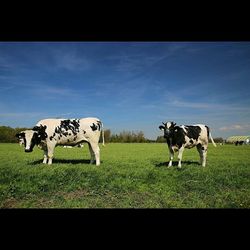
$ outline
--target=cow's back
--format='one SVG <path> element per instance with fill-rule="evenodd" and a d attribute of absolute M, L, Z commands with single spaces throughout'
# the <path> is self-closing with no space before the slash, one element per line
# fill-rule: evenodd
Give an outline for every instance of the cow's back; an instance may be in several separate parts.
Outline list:
<path fill-rule="evenodd" d="M 35 125 L 39 127 L 42 126 L 46 126 L 46 130 L 45 131 L 48 137 L 54 134 L 56 127 L 60 126 L 61 122 L 62 121 L 66 119 L 44 119 L 42 120 L 41 120 Z"/>
<path fill-rule="evenodd" d="M 57 144 L 63 144 L 61 145 L 70 144 L 77 144 L 83 141 L 99 141 L 100 133 L 102 125 L 100 119 L 93 117 L 86 117 L 88 118 L 72 119 L 44 119 L 40 121 L 35 125 L 39 127 L 42 126 L 46 126 L 46 131 L 47 142 L 54 142 Z"/>

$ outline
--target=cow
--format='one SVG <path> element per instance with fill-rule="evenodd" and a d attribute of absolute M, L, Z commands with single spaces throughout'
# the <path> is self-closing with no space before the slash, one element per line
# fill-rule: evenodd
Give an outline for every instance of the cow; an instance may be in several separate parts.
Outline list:
<path fill-rule="evenodd" d="M 104 146 L 104 136 L 103 123 L 97 118 L 87 117 L 89 118 L 73 119 L 48 119 L 40 120 L 33 128 L 28 130 L 22 131 L 16 135 L 17 138 L 21 138 L 24 140 L 25 152 L 32 152 L 35 145 L 44 150 L 44 156 L 43 163 L 52 164 L 53 154 L 54 156 L 54 150 L 57 145 L 61 145 L 72 146 L 78 145 L 84 142 L 88 142 L 91 158 L 90 163 L 93 164 L 95 160 L 98 167 L 100 164 L 100 150 L 98 144 L 102 129 L 103 144 Z"/>
<path fill-rule="evenodd" d="M 206 165 L 206 160 L 207 152 L 209 137 L 216 148 L 216 145 L 211 135 L 210 130 L 208 126 L 202 124 L 192 125 L 185 125 L 177 126 L 175 122 L 162 122 L 163 125 L 160 125 L 159 128 L 160 130 L 164 131 L 164 137 L 167 141 L 170 157 L 169 165 L 167 166 L 171 168 L 174 155 L 174 151 L 178 151 L 178 167 L 181 168 L 182 155 L 185 147 L 189 149 L 196 146 L 200 156 L 200 162 L 203 167 L 207 166 Z"/>

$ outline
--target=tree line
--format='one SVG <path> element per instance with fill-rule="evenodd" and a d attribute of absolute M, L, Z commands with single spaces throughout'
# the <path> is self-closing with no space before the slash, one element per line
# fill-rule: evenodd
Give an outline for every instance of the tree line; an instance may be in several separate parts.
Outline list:
<path fill-rule="evenodd" d="M 112 134 L 110 129 L 106 129 L 105 131 L 104 129 L 104 138 L 105 142 L 109 143 L 110 142 L 114 143 L 118 142 L 123 143 L 139 143 L 152 142 L 156 142 L 153 140 L 147 139 L 142 131 L 137 132 L 131 131 L 123 131 L 117 134 Z"/>

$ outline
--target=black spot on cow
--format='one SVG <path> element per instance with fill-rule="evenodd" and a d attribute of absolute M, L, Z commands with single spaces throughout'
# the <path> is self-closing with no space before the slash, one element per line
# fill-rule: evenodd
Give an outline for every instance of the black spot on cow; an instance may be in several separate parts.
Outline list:
<path fill-rule="evenodd" d="M 19 139 L 21 139 L 22 138 L 24 142 L 24 146 L 26 147 L 26 142 L 25 133 L 23 132 L 21 133 L 17 133 L 15 136 Z"/>
<path fill-rule="evenodd" d="M 197 140 L 198 140 L 201 130 L 202 129 L 198 126 L 185 126 L 186 131 L 187 131 L 186 135 L 190 138 Z"/>
<path fill-rule="evenodd" d="M 205 149 L 202 145 L 201 149 L 204 150 Z"/>
<path fill-rule="evenodd" d="M 52 142 L 53 136 L 50 136 L 51 137 L 49 138 Z"/>
<path fill-rule="evenodd" d="M 25 133 L 23 132 L 21 133 L 17 133 L 15 136 L 20 139 L 21 138 L 25 138 Z"/>
<path fill-rule="evenodd" d="M 207 126 L 205 126 L 207 130 L 207 138 L 209 138 L 209 127 Z"/>
<path fill-rule="evenodd" d="M 60 132 L 60 133 L 64 133 L 69 130 L 75 135 L 79 132 L 80 122 L 79 124 L 79 119 L 69 120 L 70 119 L 61 121 L 60 126 L 58 128 Z"/>
<path fill-rule="evenodd" d="M 93 124 L 94 125 L 90 126 L 93 132 L 94 131 L 98 129 L 98 126 L 97 125 L 93 123 Z"/>
<path fill-rule="evenodd" d="M 53 134 L 57 133 L 55 134 L 60 134 L 61 132 L 60 128 L 58 127 L 55 128 L 55 133 Z"/>
<path fill-rule="evenodd" d="M 188 141 L 192 144 L 193 144 L 193 140 Z"/>
<path fill-rule="evenodd" d="M 65 135 L 63 136 L 68 136 L 68 132 L 65 132 L 61 134 Z"/>
<path fill-rule="evenodd" d="M 86 134 L 86 132 L 87 131 L 83 130 L 83 133 Z"/>
<path fill-rule="evenodd" d="M 45 140 L 48 136 L 46 132 L 46 130 L 47 126 L 45 124 L 44 126 L 42 125 L 38 126 L 33 127 L 33 128 L 32 130 L 37 132 L 38 138 L 40 140 Z"/>
<path fill-rule="evenodd" d="M 68 142 L 70 142 L 69 138 L 67 141 Z"/>
<path fill-rule="evenodd" d="M 177 126 L 174 126 L 170 128 L 170 131 L 169 136 L 165 137 L 167 140 L 167 144 L 170 146 L 178 146 L 176 147 L 181 148 L 184 143 L 185 145 L 185 134 L 183 133 L 183 129 L 181 127 Z"/>

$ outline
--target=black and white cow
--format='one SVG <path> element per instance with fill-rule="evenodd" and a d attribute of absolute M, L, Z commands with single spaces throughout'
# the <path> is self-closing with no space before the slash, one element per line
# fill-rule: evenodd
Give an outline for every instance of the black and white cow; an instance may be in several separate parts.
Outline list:
<path fill-rule="evenodd" d="M 204 168 L 206 164 L 206 158 L 209 138 L 209 136 L 214 146 L 216 146 L 211 135 L 210 130 L 208 126 L 202 124 L 192 125 L 184 125 L 178 126 L 173 122 L 167 122 L 159 126 L 159 129 L 164 131 L 164 138 L 166 138 L 169 149 L 170 156 L 170 160 L 168 166 L 171 168 L 174 155 L 174 151 L 178 151 L 178 167 L 181 167 L 182 153 L 183 155 L 184 148 L 192 148 L 196 146 L 198 151 L 200 155 L 200 163 Z"/>
<path fill-rule="evenodd" d="M 60 145 L 74 146 L 83 142 L 87 142 L 89 146 L 89 150 L 91 155 L 91 159 L 90 163 L 93 164 L 96 159 L 96 165 L 100 165 L 100 150 L 98 144 L 102 129 L 103 144 L 104 146 L 104 136 L 103 125 L 101 121 L 97 118 L 82 118 L 80 119 L 45 119 L 38 122 L 35 127 L 31 130 L 26 130 L 16 134 L 16 137 L 20 139 L 21 138 L 24 140 L 25 152 L 31 152 L 36 144 L 39 147 L 44 150 L 44 158 L 43 163 L 53 164 L 52 162 L 55 146 Z"/>

